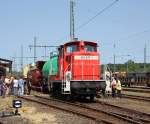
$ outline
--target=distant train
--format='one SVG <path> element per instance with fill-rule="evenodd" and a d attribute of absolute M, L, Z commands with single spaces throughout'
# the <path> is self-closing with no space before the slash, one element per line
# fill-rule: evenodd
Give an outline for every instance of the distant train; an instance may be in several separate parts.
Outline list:
<path fill-rule="evenodd" d="M 106 87 L 106 83 L 105 81 L 100 79 L 101 76 L 100 59 L 99 53 L 97 49 L 98 46 L 97 43 L 88 41 L 72 41 L 74 42 L 69 42 L 62 45 L 58 48 L 57 54 L 55 54 L 51 55 L 49 60 L 42 65 L 41 68 L 38 67 L 34 69 L 29 69 L 27 76 L 28 83 L 29 89 L 31 89 L 35 87 L 39 87 L 44 90 L 44 89 L 48 89 L 45 87 L 48 87 L 49 91 L 52 95 L 60 95 L 74 97 L 85 97 L 83 98 L 89 97 L 92 101 L 96 95 L 98 91 L 102 90 L 104 91 Z"/>
<path fill-rule="evenodd" d="M 123 85 L 130 87 L 131 85 L 146 86 L 150 87 L 150 72 L 140 72 L 138 73 L 122 73 L 118 74 L 118 76 L 120 79 Z"/>
<path fill-rule="evenodd" d="M 36 64 L 30 64 L 26 65 L 23 69 L 23 74 L 24 78 L 26 81 L 26 89 L 28 94 L 30 94 L 31 90 L 42 91 L 40 92 L 45 92 L 45 88 L 43 78 L 42 72 L 42 68 L 45 62 L 46 61 L 37 61 Z"/>

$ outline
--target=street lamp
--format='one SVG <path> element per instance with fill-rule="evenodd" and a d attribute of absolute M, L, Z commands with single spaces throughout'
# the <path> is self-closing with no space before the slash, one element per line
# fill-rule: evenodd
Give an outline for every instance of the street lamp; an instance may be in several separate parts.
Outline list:
<path fill-rule="evenodd" d="M 129 70 L 129 62 L 128 64 L 129 60 L 128 58 L 126 70 L 127 74 Z M 131 55 L 127 55 L 125 56 L 131 57 Z"/>

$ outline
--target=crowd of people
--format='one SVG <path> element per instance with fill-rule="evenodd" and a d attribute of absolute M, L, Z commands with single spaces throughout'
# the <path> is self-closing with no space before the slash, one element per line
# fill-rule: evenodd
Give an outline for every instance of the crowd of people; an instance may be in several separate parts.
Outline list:
<path fill-rule="evenodd" d="M 19 96 L 24 95 L 25 87 L 24 89 L 25 85 L 25 81 L 22 76 L 18 76 L 20 77 L 18 79 L 15 75 L 14 77 L 10 76 L 1 76 L 0 79 L 0 97 L 1 95 L 4 99 L 6 95 L 7 96 L 12 95 L 16 96 L 21 95 Z M 122 89 L 120 80 L 116 77 L 112 77 L 111 84 L 111 91 L 112 97 L 120 97 L 121 99 L 121 91 Z"/>
<path fill-rule="evenodd" d="M 18 76 L 20 77 L 18 79 L 15 75 L 14 77 L 10 76 L 1 76 L 0 79 L 0 97 L 1 95 L 4 99 L 6 95 L 7 96 L 12 95 L 18 96 L 16 95 L 24 95 L 24 91 L 25 81 L 22 76 Z"/>

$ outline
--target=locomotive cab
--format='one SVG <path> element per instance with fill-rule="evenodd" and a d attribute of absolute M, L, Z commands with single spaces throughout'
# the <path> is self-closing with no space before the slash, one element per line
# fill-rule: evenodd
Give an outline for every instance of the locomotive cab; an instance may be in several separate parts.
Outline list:
<path fill-rule="evenodd" d="M 100 78 L 100 68 L 99 53 L 97 51 L 97 44 L 93 42 L 82 41 L 80 42 L 71 42 L 67 44 L 64 45 L 64 68 L 65 72 L 63 73 L 66 73 L 66 71 L 70 71 L 71 75 L 72 75 L 71 80 L 99 80 Z"/>

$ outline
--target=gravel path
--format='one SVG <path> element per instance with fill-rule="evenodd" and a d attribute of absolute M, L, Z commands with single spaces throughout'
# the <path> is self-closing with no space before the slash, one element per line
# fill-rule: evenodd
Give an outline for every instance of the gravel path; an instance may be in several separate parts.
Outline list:
<path fill-rule="evenodd" d="M 80 117 L 74 114 L 72 114 L 55 109 L 41 105 L 37 104 L 32 102 L 22 101 L 23 102 L 23 106 L 20 110 L 19 108 L 19 114 L 20 112 L 21 116 L 0 118 L 0 122 L 3 122 L 5 124 L 96 124 L 96 122 L 83 117 Z M 3 99 L 0 98 L 0 100 L 1 104 L 0 109 L 3 110 L 3 108 L 11 108 L 11 102 L 13 98 L 11 97 Z M 5 104 L 6 103 L 8 104 Z"/>

